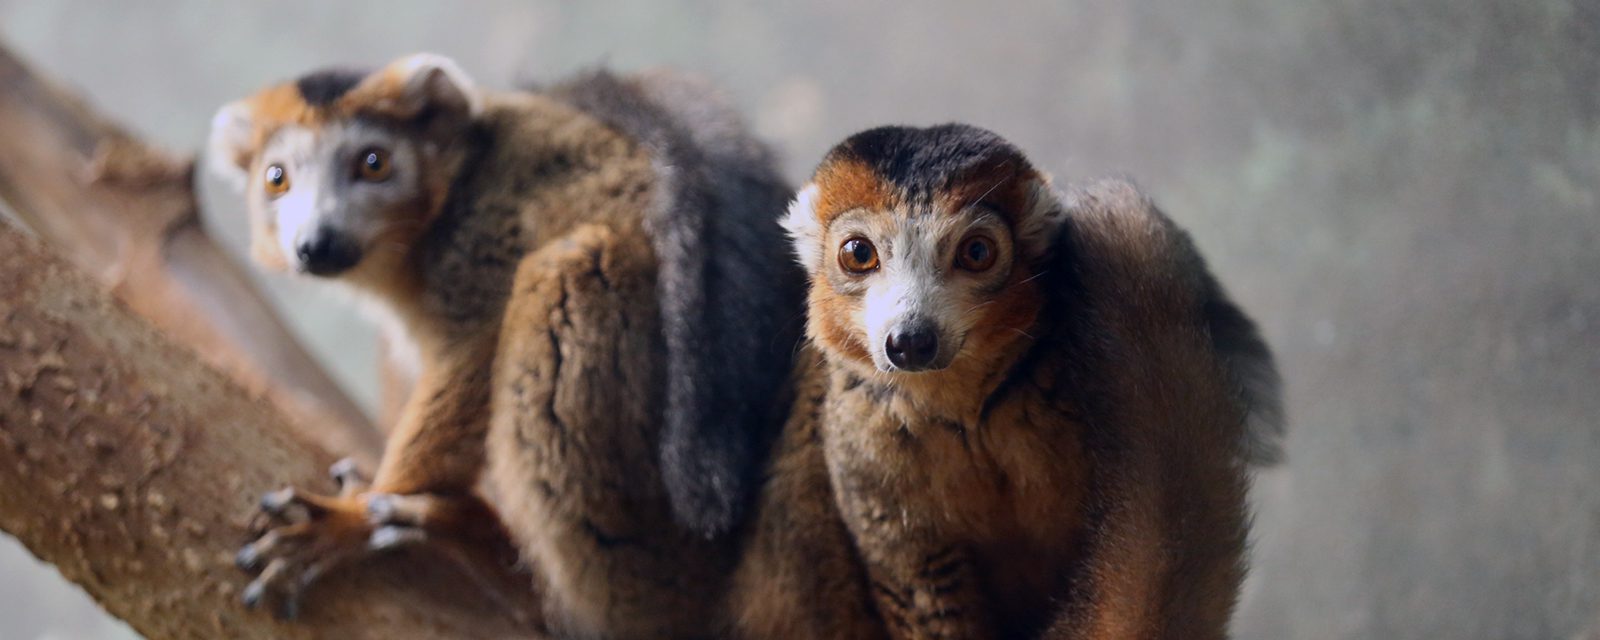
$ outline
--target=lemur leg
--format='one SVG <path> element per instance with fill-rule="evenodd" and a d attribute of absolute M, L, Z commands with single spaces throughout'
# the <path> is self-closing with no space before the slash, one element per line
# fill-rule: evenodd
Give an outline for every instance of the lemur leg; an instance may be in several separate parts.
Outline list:
<path fill-rule="evenodd" d="M 958 539 L 946 534 L 933 514 L 941 513 L 941 506 L 931 501 L 926 488 L 933 482 L 915 465 L 886 468 L 874 461 L 892 457 L 876 450 L 912 445 L 894 434 L 886 424 L 860 425 L 848 417 L 861 414 L 852 403 L 873 401 L 865 394 L 846 391 L 837 385 L 832 387 L 824 440 L 832 482 L 842 517 L 851 533 L 867 571 L 874 602 L 892 639 L 982 639 L 995 635 L 990 609 L 980 586 L 973 551 Z"/>
<path fill-rule="evenodd" d="M 562 631 L 583 637 L 602 633 L 608 637 L 703 637 L 730 553 L 676 526 L 660 476 L 657 452 L 663 413 L 664 359 L 651 248 L 640 230 L 585 225 L 524 259 L 519 268 L 503 327 L 489 440 L 489 487 L 546 593 L 546 617 L 566 627 Z"/>
<path fill-rule="evenodd" d="M 379 471 L 369 485 L 350 464 L 342 461 L 329 470 L 342 487 L 336 496 L 323 496 L 287 488 L 264 496 L 253 534 L 258 537 L 239 552 L 237 562 L 243 570 L 259 573 L 241 594 L 246 605 L 251 607 L 270 602 L 275 613 L 286 618 L 297 614 L 304 594 L 331 570 L 372 553 L 424 543 L 448 555 L 481 586 L 489 587 L 490 575 L 508 575 L 518 559 L 493 510 L 472 492 L 482 468 L 494 341 L 492 331 L 454 341 L 431 361 L 428 374 L 423 375 L 387 445 Z M 504 601 L 515 597 L 503 583 L 485 595 Z"/>
<path fill-rule="evenodd" d="M 862 532 L 878 543 L 860 548 L 868 573 L 873 599 L 892 639 L 980 639 L 994 636 L 992 622 L 988 617 L 988 607 L 979 588 L 975 562 L 968 549 L 958 544 L 943 543 L 939 536 L 902 517 L 899 507 L 891 503 L 873 503 L 869 501 L 847 500 L 846 510 L 854 511 L 852 527 L 859 539 L 867 539 Z"/>

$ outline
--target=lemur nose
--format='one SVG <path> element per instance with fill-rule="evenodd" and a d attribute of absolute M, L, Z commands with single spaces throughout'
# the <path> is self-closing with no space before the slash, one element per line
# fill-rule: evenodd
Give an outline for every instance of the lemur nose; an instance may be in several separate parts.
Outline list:
<path fill-rule="evenodd" d="M 919 371 L 929 368 L 938 353 L 938 338 L 934 328 L 926 324 L 916 324 L 891 332 L 886 342 L 886 353 L 891 363 L 904 371 Z"/>
<path fill-rule="evenodd" d="M 319 226 L 310 236 L 301 240 L 296 248 L 301 270 L 317 276 L 330 276 L 339 274 L 354 266 L 361 259 L 361 247 L 345 233 Z"/>

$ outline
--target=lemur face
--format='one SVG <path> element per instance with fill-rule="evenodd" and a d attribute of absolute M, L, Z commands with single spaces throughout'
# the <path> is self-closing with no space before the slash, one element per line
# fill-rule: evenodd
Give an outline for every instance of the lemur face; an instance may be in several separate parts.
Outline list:
<path fill-rule="evenodd" d="M 331 71 L 315 73 L 224 107 L 214 119 L 210 150 L 214 168 L 244 187 L 251 217 L 253 257 L 268 267 L 328 277 L 350 273 L 374 254 L 402 254 L 431 221 L 451 180 L 444 153 L 451 140 L 460 135 L 477 109 L 471 82 L 447 59 L 424 54 L 408 57 L 372 74 Z"/>
<path fill-rule="evenodd" d="M 881 128 L 855 135 L 834 149 L 796 199 L 785 220 L 802 263 L 811 273 L 809 333 L 828 351 L 887 373 L 937 371 L 964 357 L 991 353 L 1024 334 L 1035 318 L 1040 304 L 1032 284 L 1062 212 L 1044 177 L 1033 170 L 1021 153 L 992 133 L 967 126 L 949 125 L 927 129 Z"/>

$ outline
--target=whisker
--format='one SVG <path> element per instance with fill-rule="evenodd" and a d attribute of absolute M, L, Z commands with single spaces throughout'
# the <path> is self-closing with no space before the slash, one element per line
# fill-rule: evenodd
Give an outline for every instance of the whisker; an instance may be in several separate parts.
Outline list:
<path fill-rule="evenodd" d="M 1007 291 L 1011 288 L 1022 285 L 1042 277 L 1048 273 L 1048 270 L 1044 270 L 1019 282 L 1008 285 L 1001 292 Z"/>
<path fill-rule="evenodd" d="M 971 202 L 974 204 L 981 202 L 996 189 L 1007 181 L 1010 177 L 1002 177 L 982 194 Z"/>
<path fill-rule="evenodd" d="M 1016 283 L 1018 285 L 1027 283 L 1037 279 L 1045 275 L 1050 271 L 1044 270 L 1020 282 Z"/>
<path fill-rule="evenodd" d="M 785 327 L 796 320 L 804 317 L 807 312 L 803 307 L 799 312 L 793 314 L 786 318 L 779 326 Z M 800 332 L 801 336 L 800 340 L 803 344 L 805 337 L 805 329 L 803 325 Z M 769 342 L 769 349 L 778 336 L 775 334 Z M 800 347 L 797 345 L 794 351 L 797 353 Z"/>

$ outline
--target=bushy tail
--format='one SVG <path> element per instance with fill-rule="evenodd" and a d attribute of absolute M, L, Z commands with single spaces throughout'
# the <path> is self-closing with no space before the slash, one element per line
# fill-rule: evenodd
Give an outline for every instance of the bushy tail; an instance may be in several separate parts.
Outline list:
<path fill-rule="evenodd" d="M 615 127 L 650 149 L 657 176 L 653 204 L 644 221 L 658 261 L 657 289 L 667 354 L 666 412 L 660 447 L 663 481 L 679 522 L 708 538 L 734 528 L 755 491 L 758 475 L 776 425 L 770 407 L 791 367 L 793 345 L 799 330 L 800 274 L 789 262 L 778 220 L 790 194 L 766 148 L 753 139 L 707 85 L 664 72 L 625 79 L 600 70 L 554 88 L 549 92 Z"/>

